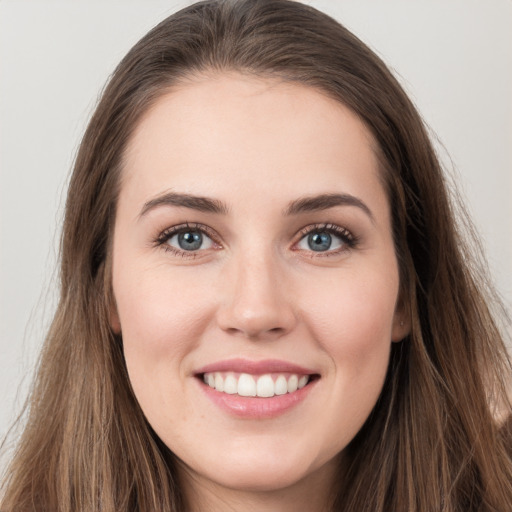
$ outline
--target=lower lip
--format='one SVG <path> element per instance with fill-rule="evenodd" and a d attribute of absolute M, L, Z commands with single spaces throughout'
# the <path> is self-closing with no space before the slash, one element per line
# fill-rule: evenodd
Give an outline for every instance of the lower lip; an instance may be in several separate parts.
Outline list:
<path fill-rule="evenodd" d="M 199 385 L 207 397 L 216 405 L 223 410 L 230 414 L 241 418 L 252 419 L 266 419 L 275 417 L 285 413 L 305 400 L 318 381 L 318 379 L 311 381 L 305 386 L 292 393 L 288 393 L 267 398 L 253 397 L 245 397 L 235 394 L 229 394 L 217 391 L 198 379 Z"/>

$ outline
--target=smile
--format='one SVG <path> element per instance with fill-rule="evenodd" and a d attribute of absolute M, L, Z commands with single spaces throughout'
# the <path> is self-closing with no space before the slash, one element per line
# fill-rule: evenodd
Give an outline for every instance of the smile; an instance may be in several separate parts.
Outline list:
<path fill-rule="evenodd" d="M 230 359 L 212 363 L 197 369 L 194 374 L 202 392 L 207 399 L 221 410 L 230 415 L 249 420 L 257 420 L 270 419 L 293 410 L 306 400 L 321 379 L 321 375 L 316 368 L 306 368 L 290 362 L 279 360 L 270 360 L 252 361 L 244 359 Z"/>
<path fill-rule="evenodd" d="M 253 375 L 246 373 L 224 372 L 208 372 L 203 375 L 204 382 L 211 388 L 223 393 L 245 397 L 254 397 L 267 398 L 293 393 L 307 385 L 310 379 L 310 375 L 291 374 L 279 373 L 270 373 L 262 375 Z"/>

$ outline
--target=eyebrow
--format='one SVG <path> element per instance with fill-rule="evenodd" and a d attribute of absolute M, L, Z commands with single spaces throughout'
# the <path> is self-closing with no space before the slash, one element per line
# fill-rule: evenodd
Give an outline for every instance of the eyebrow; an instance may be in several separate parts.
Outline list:
<path fill-rule="evenodd" d="M 350 194 L 322 194 L 320 195 L 300 198 L 291 202 L 285 211 L 285 215 L 295 215 L 301 213 L 325 210 L 338 206 L 352 206 L 361 209 L 370 219 L 373 223 L 375 220 L 370 208 L 360 199 Z"/>
<path fill-rule="evenodd" d="M 172 206 L 183 207 L 203 212 L 226 215 L 228 211 L 226 204 L 221 201 L 215 199 L 187 194 L 168 192 L 145 203 L 138 217 L 141 218 L 151 210 L 160 206 Z"/>
<path fill-rule="evenodd" d="M 326 210 L 338 206 L 353 206 L 361 209 L 374 223 L 374 217 L 370 209 L 361 199 L 349 194 L 321 194 L 319 195 L 311 196 L 300 198 L 291 202 L 284 211 L 284 215 L 289 216 L 303 213 Z M 172 206 L 183 207 L 203 212 L 224 215 L 229 214 L 229 209 L 225 203 L 219 200 L 201 196 L 172 192 L 168 192 L 145 203 L 139 215 L 139 219 L 153 209 L 162 206 Z"/>

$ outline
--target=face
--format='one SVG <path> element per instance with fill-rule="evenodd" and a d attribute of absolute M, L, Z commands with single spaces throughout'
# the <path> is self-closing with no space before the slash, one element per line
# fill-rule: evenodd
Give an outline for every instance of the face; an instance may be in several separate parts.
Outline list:
<path fill-rule="evenodd" d="M 387 369 L 391 343 L 405 337 L 407 326 L 396 309 L 399 281 L 390 222 L 390 213 L 371 134 L 350 110 L 316 90 L 300 85 L 233 75 L 195 79 L 161 97 L 139 123 L 126 152 L 115 226 L 113 252 L 113 287 L 116 304 L 112 312 L 112 329 L 121 332 L 129 375 L 136 398 L 153 429 L 180 460 L 182 470 L 201 482 L 227 489 L 274 490 L 306 481 L 308 477 L 330 478 L 344 450 L 365 422 L 381 391 Z"/>

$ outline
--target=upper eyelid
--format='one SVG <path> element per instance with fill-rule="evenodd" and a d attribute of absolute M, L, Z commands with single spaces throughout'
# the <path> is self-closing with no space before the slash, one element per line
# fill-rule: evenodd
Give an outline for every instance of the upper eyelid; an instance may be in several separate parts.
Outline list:
<path fill-rule="evenodd" d="M 214 229 L 205 224 L 185 222 L 180 224 L 174 225 L 167 228 L 160 232 L 159 236 L 162 236 L 188 230 L 196 230 L 201 231 L 209 235 L 218 236 Z M 316 223 L 305 226 L 303 228 L 299 229 L 296 236 L 305 235 L 313 231 L 331 231 L 336 233 L 345 232 L 348 234 L 352 235 L 351 231 L 347 228 L 331 222 L 327 222 L 323 223 Z"/>
<path fill-rule="evenodd" d="M 346 234 L 351 238 L 356 238 L 350 229 L 347 228 L 334 223 L 323 223 L 319 224 L 314 224 L 306 226 L 299 231 L 298 236 L 301 238 L 311 233 L 316 231 L 320 232 L 325 231 L 336 234 L 339 236 Z"/>
<path fill-rule="evenodd" d="M 177 234 L 181 232 L 186 232 L 187 230 L 194 231 L 199 231 L 205 234 L 211 238 L 218 243 L 219 237 L 213 229 L 206 225 L 199 223 L 190 223 L 186 222 L 188 223 L 184 223 L 169 227 L 164 230 L 158 235 L 157 240 L 161 240 L 168 239 Z"/>

